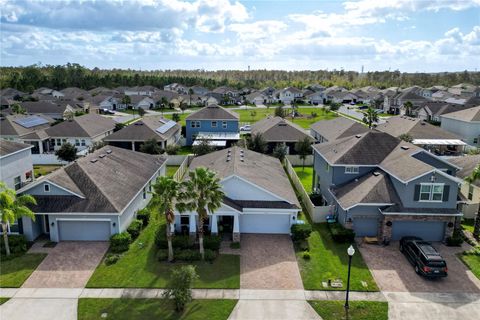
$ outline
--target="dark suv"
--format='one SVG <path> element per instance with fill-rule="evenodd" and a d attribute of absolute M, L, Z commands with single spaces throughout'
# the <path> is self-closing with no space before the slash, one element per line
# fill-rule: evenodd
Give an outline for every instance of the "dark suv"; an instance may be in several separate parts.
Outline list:
<path fill-rule="evenodd" d="M 434 247 L 428 242 L 424 241 L 420 238 L 416 237 L 403 237 L 400 241 L 400 250 L 407 258 L 414 267 L 416 273 L 429 278 L 444 277 L 448 276 L 448 269 L 445 261 Z"/>

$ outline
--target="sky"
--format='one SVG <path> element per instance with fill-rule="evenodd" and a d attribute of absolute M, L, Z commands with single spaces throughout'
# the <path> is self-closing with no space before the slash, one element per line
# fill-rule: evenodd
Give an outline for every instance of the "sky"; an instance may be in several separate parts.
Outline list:
<path fill-rule="evenodd" d="M 196 69 L 217 70 L 222 69 L 331 70 L 369 71 L 398 70 L 405 72 L 480 71 L 480 0 L 402 0 L 294 1 L 188 0 L 0 0 L 0 66 L 15 66 L 78 63 L 87 67 L 152 70 L 165 69 Z"/>

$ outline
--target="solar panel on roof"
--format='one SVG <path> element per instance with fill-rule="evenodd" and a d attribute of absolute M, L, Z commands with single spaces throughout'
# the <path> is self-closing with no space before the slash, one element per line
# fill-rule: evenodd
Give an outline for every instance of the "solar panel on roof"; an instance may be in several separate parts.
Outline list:
<path fill-rule="evenodd" d="M 41 117 L 37 116 L 30 116 L 24 118 L 14 119 L 13 121 L 18 124 L 25 128 L 29 128 L 34 127 L 40 125 L 47 124 L 48 122 L 47 120 Z"/>
<path fill-rule="evenodd" d="M 169 120 L 168 122 L 156 129 L 156 131 L 162 134 L 166 133 L 169 130 L 176 125 L 176 123 L 175 121 Z"/>

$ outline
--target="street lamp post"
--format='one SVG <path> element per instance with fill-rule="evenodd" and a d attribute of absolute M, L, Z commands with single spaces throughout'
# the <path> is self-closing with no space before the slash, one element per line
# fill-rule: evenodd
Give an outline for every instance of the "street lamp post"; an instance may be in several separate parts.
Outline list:
<path fill-rule="evenodd" d="M 344 304 L 345 309 L 348 309 L 349 307 L 349 293 L 350 281 L 351 265 L 351 261 L 353 256 L 355 252 L 355 250 L 351 244 L 350 246 L 347 250 L 347 253 L 349 257 L 348 270 L 347 284 L 346 297 L 345 306 Z"/>

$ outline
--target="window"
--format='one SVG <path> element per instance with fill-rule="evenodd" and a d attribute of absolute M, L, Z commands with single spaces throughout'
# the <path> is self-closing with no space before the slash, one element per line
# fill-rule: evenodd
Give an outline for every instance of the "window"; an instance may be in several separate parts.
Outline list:
<path fill-rule="evenodd" d="M 79 139 L 75 139 L 75 146 L 80 146 L 80 140 Z"/>
<path fill-rule="evenodd" d="M 44 184 L 44 192 L 50 192 L 50 185 L 48 184 Z"/>
<path fill-rule="evenodd" d="M 143 188 L 143 199 L 146 199 L 146 188 Z"/>
<path fill-rule="evenodd" d="M 478 138 L 474 138 L 473 140 L 473 144 L 478 144 Z"/>
<path fill-rule="evenodd" d="M 66 143 L 67 141 L 67 139 L 62 139 L 62 143 Z"/>
<path fill-rule="evenodd" d="M 183 225 L 189 225 L 189 216 L 181 216 L 180 220 L 180 224 Z"/>
<path fill-rule="evenodd" d="M 474 187 L 471 185 L 469 185 L 468 196 L 468 200 L 473 200 L 473 195 Z"/>
<path fill-rule="evenodd" d="M 420 189 L 419 201 L 434 201 L 438 202 L 442 201 L 443 195 L 444 185 L 442 184 L 421 184 Z"/>
<path fill-rule="evenodd" d="M 200 125 L 200 121 L 191 121 L 191 127 L 194 128 L 198 128 L 202 127 Z"/>
<path fill-rule="evenodd" d="M 359 172 L 359 167 L 355 166 L 349 166 L 345 167 L 345 173 L 348 174 L 358 174 Z"/>
<path fill-rule="evenodd" d="M 227 127 L 227 121 L 223 121 L 222 124 L 222 128 L 226 129 Z"/>
<path fill-rule="evenodd" d="M 81 140 L 81 145 L 84 146 L 86 146 L 86 143 L 84 139 Z"/>
<path fill-rule="evenodd" d="M 212 128 L 216 128 L 217 126 L 217 121 L 211 121 L 211 126 Z"/>
<path fill-rule="evenodd" d="M 14 189 L 16 190 L 20 189 L 22 184 L 21 181 L 21 176 L 18 176 L 14 178 Z"/>
<path fill-rule="evenodd" d="M 327 162 L 326 164 L 326 171 L 329 172 L 330 170 L 330 166 Z"/>
<path fill-rule="evenodd" d="M 61 140 L 62 139 L 56 139 L 56 142 L 57 146 L 61 146 L 62 145 Z"/>

